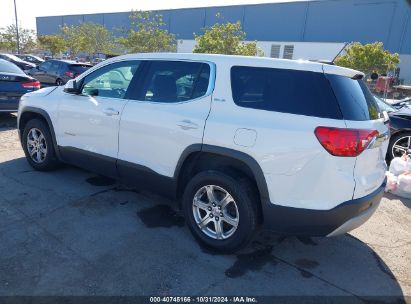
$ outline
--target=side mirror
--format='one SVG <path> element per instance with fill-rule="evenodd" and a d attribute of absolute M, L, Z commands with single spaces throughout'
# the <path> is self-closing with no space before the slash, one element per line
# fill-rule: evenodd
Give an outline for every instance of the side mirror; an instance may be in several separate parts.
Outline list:
<path fill-rule="evenodd" d="M 97 89 L 91 89 L 89 90 L 88 91 L 88 95 L 93 96 L 99 96 L 99 90 Z"/>
<path fill-rule="evenodd" d="M 69 80 L 64 87 L 64 92 L 72 94 L 79 94 L 79 90 L 77 86 L 77 83 L 75 79 L 71 79 L 73 80 Z"/>

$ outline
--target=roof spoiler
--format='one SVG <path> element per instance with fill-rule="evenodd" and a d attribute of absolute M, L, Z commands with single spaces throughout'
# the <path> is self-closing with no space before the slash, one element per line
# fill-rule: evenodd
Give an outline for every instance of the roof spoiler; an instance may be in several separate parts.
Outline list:
<path fill-rule="evenodd" d="M 322 68 L 324 73 L 326 74 L 330 74 L 344 76 L 352 79 L 357 80 L 363 79 L 365 75 L 362 72 L 355 70 L 334 65 L 323 64 Z"/>
<path fill-rule="evenodd" d="M 351 78 L 355 80 L 360 80 L 364 78 L 364 74 L 357 74 L 352 77 Z"/>
<path fill-rule="evenodd" d="M 308 60 L 311 62 L 315 62 L 325 64 L 334 65 L 334 62 L 333 61 L 325 60 Z"/>

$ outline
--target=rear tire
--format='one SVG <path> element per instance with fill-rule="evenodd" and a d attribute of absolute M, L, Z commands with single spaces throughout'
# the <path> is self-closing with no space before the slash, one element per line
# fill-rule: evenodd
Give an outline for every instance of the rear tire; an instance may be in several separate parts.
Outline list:
<path fill-rule="evenodd" d="M 259 202 L 258 196 L 254 190 L 252 184 L 248 179 L 241 176 L 235 178 L 226 173 L 215 171 L 205 171 L 199 173 L 193 177 L 186 187 L 183 196 L 183 209 L 186 221 L 192 233 L 197 240 L 204 245 L 220 252 L 229 253 L 234 252 L 244 247 L 251 241 L 258 226 L 258 210 L 257 205 Z"/>
<path fill-rule="evenodd" d="M 22 133 L 22 146 L 27 160 L 32 167 L 37 170 L 42 171 L 49 171 L 54 169 L 58 167 L 59 163 L 55 151 L 54 146 L 50 132 L 49 128 L 44 121 L 37 119 L 32 119 L 26 124 Z"/>

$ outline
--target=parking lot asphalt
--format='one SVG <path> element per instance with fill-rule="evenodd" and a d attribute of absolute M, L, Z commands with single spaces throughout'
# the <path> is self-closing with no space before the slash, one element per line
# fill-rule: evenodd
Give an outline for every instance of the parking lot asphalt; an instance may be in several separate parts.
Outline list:
<path fill-rule="evenodd" d="M 389 296 L 403 300 L 411 294 L 411 201 L 386 195 L 376 213 L 366 224 L 349 234 L 334 238 L 283 237 L 266 232 L 260 234 L 248 248 L 235 255 L 218 255 L 199 246 L 185 225 L 183 219 L 173 203 L 152 193 L 130 189 L 109 179 L 72 167 L 65 167 L 53 172 L 36 172 L 27 163 L 19 143 L 14 115 L 0 113 L 0 296 L 27 295 L 114 295 L 118 296 L 149 295 L 234 295 L 255 296 L 259 295 L 336 296 L 344 295 L 353 296 L 360 301 L 369 296 Z"/>

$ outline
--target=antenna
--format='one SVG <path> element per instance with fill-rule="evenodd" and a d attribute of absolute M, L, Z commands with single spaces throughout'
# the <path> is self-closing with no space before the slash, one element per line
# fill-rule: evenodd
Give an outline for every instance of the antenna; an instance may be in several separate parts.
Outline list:
<path fill-rule="evenodd" d="M 347 46 L 351 44 L 351 41 L 350 43 L 346 42 L 345 43 L 343 47 L 337 54 L 333 59 L 331 62 L 334 63 L 335 59 L 345 50 Z"/>

